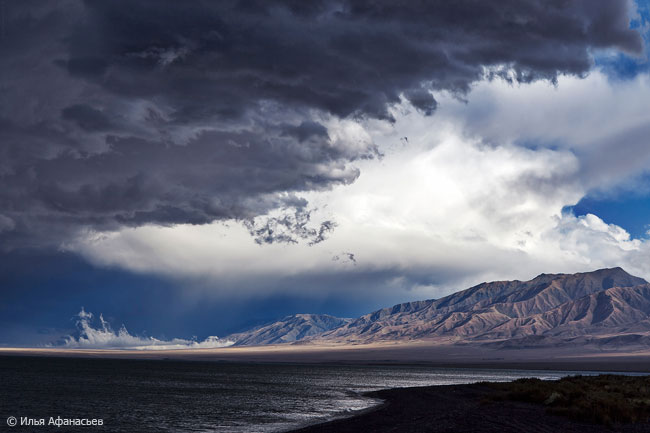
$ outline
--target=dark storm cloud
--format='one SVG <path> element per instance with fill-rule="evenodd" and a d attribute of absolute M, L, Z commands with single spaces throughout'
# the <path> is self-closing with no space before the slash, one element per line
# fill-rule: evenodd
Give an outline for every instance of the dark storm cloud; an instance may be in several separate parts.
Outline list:
<path fill-rule="evenodd" d="M 0 234 L 6 241 L 25 242 L 26 237 L 58 241 L 71 230 L 86 227 L 103 229 L 146 224 L 203 223 L 231 218 L 244 220 L 260 242 L 308 238 L 319 242 L 335 224 L 309 221 L 308 205 L 298 194 L 353 182 L 358 175 L 353 161 L 378 156 L 372 143 L 334 134 L 327 120 L 362 117 L 392 120 L 389 108 L 403 97 L 426 115 L 433 114 L 438 104 L 431 92 L 444 90 L 463 95 L 475 81 L 496 75 L 519 81 L 556 78 L 560 73 L 583 75 L 591 67 L 590 49 L 616 48 L 632 54 L 643 51 L 640 35 L 628 29 L 628 4 L 622 1 L 594 0 L 413 1 L 398 5 L 389 1 L 116 1 L 7 2 L 0 49 L 0 76 L 3 98 L 0 108 Z M 261 222 L 252 219 L 283 208 L 287 217 L 274 217 Z"/>
<path fill-rule="evenodd" d="M 320 139 L 300 143 L 291 138 L 283 138 L 269 127 L 259 131 L 204 131 L 185 145 L 173 145 L 131 137 L 125 138 L 108 136 L 108 151 L 83 156 L 70 152 L 62 153 L 50 159 L 24 158 L 30 162 L 13 166 L 13 172 L 3 175 L 5 187 L 0 196 L 9 204 L 17 193 L 20 198 L 4 209 L 9 216 L 20 215 L 38 218 L 38 210 L 44 210 L 49 224 L 78 225 L 91 224 L 99 228 L 110 229 L 121 225 L 134 226 L 150 223 L 165 224 L 184 223 L 201 224 L 220 219 L 250 219 L 276 208 L 295 209 L 296 216 L 310 215 L 304 209 L 308 203 L 291 192 L 279 194 L 284 191 L 311 190 L 337 183 L 349 183 L 357 177 L 358 170 L 344 167 L 348 156 L 346 151 L 333 148 L 328 140 Z M 308 229 L 309 220 L 302 217 L 290 224 L 287 218 L 271 222 L 295 229 L 303 239 L 312 234 L 319 239 L 319 229 Z"/>
<path fill-rule="evenodd" d="M 101 111 L 89 106 L 82 104 L 78 104 L 67 107 L 62 110 L 62 119 L 69 120 L 75 122 L 80 128 L 89 131 L 100 131 L 109 129 L 111 125 L 109 120 Z"/>
<path fill-rule="evenodd" d="M 288 125 L 283 128 L 283 136 L 291 136 L 295 138 L 301 143 L 310 138 L 329 138 L 329 136 L 326 127 L 317 122 L 309 121 L 303 121 L 301 124 L 296 126 Z"/>
<path fill-rule="evenodd" d="M 358 114 L 388 118 L 387 107 L 404 93 L 427 111 L 433 106 L 432 97 L 425 97 L 426 89 L 468 90 L 470 84 L 484 74 L 483 66 L 506 65 L 512 68 L 521 80 L 552 79 L 560 72 L 582 74 L 590 67 L 589 47 L 613 47 L 640 54 L 642 47 L 640 36 L 630 29 L 626 3 L 606 0 L 560 1 L 413 1 L 409 2 L 373 1 L 229 1 L 217 2 L 103 1 L 87 0 L 87 21 L 75 29 L 69 41 L 68 69 L 97 82 L 110 91 L 131 96 L 146 97 L 160 96 L 174 100 L 177 117 L 211 114 L 227 117 L 240 115 L 266 98 L 294 106 L 315 107 L 343 117 Z"/>

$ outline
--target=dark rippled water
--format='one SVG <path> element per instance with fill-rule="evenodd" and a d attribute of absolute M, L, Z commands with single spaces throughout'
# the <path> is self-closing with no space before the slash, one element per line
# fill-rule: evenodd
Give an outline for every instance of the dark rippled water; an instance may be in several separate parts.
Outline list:
<path fill-rule="evenodd" d="M 0 357 L 0 431 L 7 429 L 6 419 L 11 416 L 50 420 L 49 417 L 103 419 L 104 427 L 78 427 L 78 431 L 146 432 L 281 432 L 305 425 L 349 415 L 378 403 L 362 396 L 363 392 L 382 388 L 470 383 L 483 380 L 506 381 L 522 377 L 559 378 L 573 372 L 549 372 L 545 371 L 444 369 L 421 366 L 369 366 L 282 364 L 246 364 L 202 362 Z M 65 428 L 23 427 L 19 425 L 10 431 L 71 431 Z"/>

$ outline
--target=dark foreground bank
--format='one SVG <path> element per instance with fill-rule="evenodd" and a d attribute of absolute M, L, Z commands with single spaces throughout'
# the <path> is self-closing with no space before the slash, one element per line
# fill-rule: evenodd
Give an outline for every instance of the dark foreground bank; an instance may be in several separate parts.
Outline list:
<path fill-rule="evenodd" d="M 591 378 L 567 378 L 552 384 L 531 380 L 516 381 L 506 384 L 482 383 L 467 385 L 438 386 L 384 390 L 368 393 L 371 397 L 383 399 L 385 403 L 374 410 L 352 418 L 334 421 L 297 430 L 292 433 L 330 433 L 397 432 L 404 433 L 427 432 L 470 432 L 481 433 L 528 432 L 597 432 L 607 433 L 618 432 L 650 432 L 648 417 L 650 413 L 650 378 L 646 376 L 635 378 L 608 375 Z"/>

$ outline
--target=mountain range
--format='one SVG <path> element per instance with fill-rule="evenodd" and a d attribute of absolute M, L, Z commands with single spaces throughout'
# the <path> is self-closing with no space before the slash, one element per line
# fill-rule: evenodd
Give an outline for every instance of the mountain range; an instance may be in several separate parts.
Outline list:
<path fill-rule="evenodd" d="M 279 321 L 255 327 L 247 331 L 240 333 L 232 334 L 226 338 L 231 341 L 235 341 L 237 345 L 261 345 L 286 343 L 299 341 L 311 338 L 331 330 L 339 328 L 351 322 L 353 319 L 340 318 L 328 315 L 320 314 L 296 314 L 284 318 Z"/>
<path fill-rule="evenodd" d="M 631 275 L 619 267 L 575 274 L 542 274 L 529 281 L 499 281 L 480 284 L 442 298 L 404 303 L 370 313 L 355 319 L 339 318 L 327 315 L 299 314 L 228 337 L 240 346 L 286 343 L 301 344 L 358 344 L 428 340 L 449 344 L 481 344 L 503 348 L 537 347 L 550 345 L 594 343 L 607 346 L 636 344 L 650 345 L 650 284 L 643 279 Z"/>

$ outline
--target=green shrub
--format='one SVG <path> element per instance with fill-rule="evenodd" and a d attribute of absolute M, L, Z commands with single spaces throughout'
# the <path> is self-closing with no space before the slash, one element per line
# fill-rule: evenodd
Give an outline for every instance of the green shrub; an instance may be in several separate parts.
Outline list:
<path fill-rule="evenodd" d="M 647 422 L 650 417 L 650 376 L 598 375 L 600 376 L 569 376 L 556 381 L 545 381 L 538 379 L 519 379 L 509 383 L 493 383 L 488 385 L 497 391 L 491 398 L 494 401 L 510 400 L 545 405 L 548 413 L 568 417 L 575 420 L 609 425 L 636 422 Z"/>

